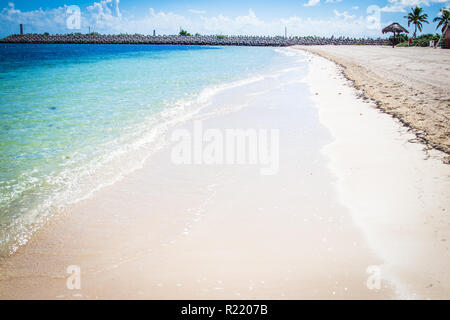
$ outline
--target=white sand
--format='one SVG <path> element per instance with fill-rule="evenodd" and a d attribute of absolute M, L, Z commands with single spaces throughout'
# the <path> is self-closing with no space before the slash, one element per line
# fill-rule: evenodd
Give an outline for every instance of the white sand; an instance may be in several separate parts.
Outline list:
<path fill-rule="evenodd" d="M 288 65 L 285 69 L 254 82 L 226 90 L 211 98 L 210 105 L 198 117 L 203 120 L 203 127 L 223 130 L 231 128 L 263 128 L 280 130 L 280 171 L 274 176 L 261 176 L 259 166 L 219 165 L 178 165 L 172 164 L 170 147 L 154 156 L 139 170 L 117 183 L 98 192 L 91 198 L 76 206 L 68 216 L 41 231 L 2 266 L 5 279 L 0 282 L 2 298 L 91 299 L 99 298 L 196 299 L 312 299 L 391 298 L 394 292 L 384 283 L 380 290 L 368 290 L 366 267 L 382 262 L 369 248 L 361 231 L 355 226 L 349 213 L 339 202 L 332 183 L 335 179 L 326 166 L 326 160 L 319 149 L 331 140 L 328 131 L 319 123 L 316 109 L 312 106 L 306 84 L 302 83 L 305 65 L 298 66 Z M 79 265 L 82 271 L 82 289 L 77 291 L 66 290 L 65 271 L 68 265 Z M 192 131 L 192 122 L 182 126 Z"/>
<path fill-rule="evenodd" d="M 449 202 L 448 167 L 433 159 L 426 160 L 420 146 L 406 142 L 411 137 L 395 121 L 355 97 L 355 92 L 342 77 L 334 64 L 324 59 L 310 55 L 302 57 L 312 60 L 307 79 L 294 66 L 256 82 L 226 90 L 212 99 L 210 106 L 200 116 L 206 128 L 280 128 L 280 173 L 274 176 L 260 176 L 258 166 L 176 166 L 170 160 L 170 148 L 162 150 L 154 156 L 139 170 L 74 207 L 71 213 L 48 225 L 13 256 L 0 263 L 0 298 L 87 299 L 105 298 L 190 299 L 316 299 L 445 298 L 449 297 L 448 221 L 447 212 Z M 71 264 L 82 267 L 81 290 L 67 290 L 66 285 L 66 268 Z M 371 290 L 366 286 L 369 266 L 380 266 L 383 279 L 379 290 Z M 310 94 L 319 108 L 310 106 Z M 331 140 L 327 128 L 335 141 L 320 151 Z M 192 123 L 185 123 L 183 128 L 192 129 Z M 317 124 L 317 116 L 326 128 Z M 397 296 L 391 285 L 396 284 Z M 312 92 L 304 91 L 307 84 Z"/>
<path fill-rule="evenodd" d="M 331 131 L 336 140 L 325 148 L 324 153 L 330 158 L 330 167 L 338 178 L 338 188 L 341 200 L 351 211 L 355 222 L 364 232 L 371 246 L 384 261 L 382 268 L 382 275 L 396 284 L 400 298 L 450 298 L 450 215 L 450 166 L 444 164 L 438 159 L 443 155 L 438 152 L 425 153 L 421 144 L 407 142 L 415 137 L 389 116 L 378 111 L 374 104 L 355 99 L 356 92 L 333 63 L 323 58 L 308 53 L 311 60 L 311 71 L 307 80 L 313 92 L 318 93 L 315 97 L 322 123 Z"/>
<path fill-rule="evenodd" d="M 363 90 L 366 96 L 376 101 L 379 108 L 399 119 L 414 131 L 419 138 L 433 148 L 446 152 L 443 156 L 445 162 L 450 163 L 450 79 L 449 75 L 450 67 L 450 50 L 417 47 L 411 48 L 394 48 L 383 46 L 297 46 L 297 48 L 317 54 L 337 63 L 343 67 L 344 74 L 353 81 L 356 88 Z"/>

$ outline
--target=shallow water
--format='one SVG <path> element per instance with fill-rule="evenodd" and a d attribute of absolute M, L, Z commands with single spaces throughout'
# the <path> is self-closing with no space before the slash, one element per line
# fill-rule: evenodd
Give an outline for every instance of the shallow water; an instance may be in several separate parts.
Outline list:
<path fill-rule="evenodd" d="M 249 299 L 378 298 L 390 296 L 390 290 L 370 291 L 365 284 L 367 266 L 379 263 L 352 222 L 346 208 L 340 205 L 333 186 L 335 180 L 327 166 L 327 160 L 320 150 L 331 141 L 331 137 L 326 127 L 320 125 L 318 112 L 313 103 L 308 85 L 303 79 L 310 66 L 304 57 L 291 49 L 275 51 L 276 57 L 267 69 L 238 81 L 204 89 L 200 95 L 201 110 L 181 123 L 166 128 L 162 135 L 166 137 L 160 148 L 140 168 L 112 185 L 101 189 L 91 197 L 71 207 L 68 214 L 43 228 L 19 253 L 0 261 L 1 289 L 0 298 L 87 299 L 142 299 Z M 274 167 L 262 162 L 259 155 L 254 163 L 233 161 L 243 153 L 231 151 L 232 161 L 228 162 L 229 149 L 218 147 L 229 143 L 226 133 L 237 129 L 258 134 L 256 143 L 247 145 L 246 152 L 256 145 L 261 153 L 261 130 L 279 130 L 279 147 L 268 152 L 277 155 Z M 180 141 L 169 144 L 172 137 L 179 136 L 182 131 L 192 138 L 188 154 L 192 155 L 185 164 L 174 161 L 173 154 Z M 76 292 L 66 289 L 66 267 L 74 265 L 82 269 L 82 289 Z M 213 163 L 206 163 L 207 148 L 212 146 L 211 135 L 222 141 L 215 145 L 217 153 L 226 156 Z M 268 167 L 274 168 L 273 174 L 263 174 L 261 170 Z"/>
<path fill-rule="evenodd" d="M 21 45 L 1 44 L 0 50 L 0 255 L 11 254 L 51 217 L 65 210 L 67 206 L 87 197 L 102 186 L 111 184 L 136 168 L 159 147 L 159 139 L 173 125 L 188 119 L 200 109 L 208 104 L 210 98 L 228 84 L 239 84 L 277 69 L 289 63 L 289 59 L 279 49 L 267 48 L 115 45 Z"/>

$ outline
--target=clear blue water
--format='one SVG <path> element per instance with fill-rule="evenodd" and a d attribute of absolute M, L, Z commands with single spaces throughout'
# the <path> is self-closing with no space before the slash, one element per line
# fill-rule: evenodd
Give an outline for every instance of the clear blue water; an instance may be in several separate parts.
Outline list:
<path fill-rule="evenodd" d="M 112 183 L 134 165 L 133 160 L 144 160 L 156 146 L 152 144 L 158 135 L 166 130 L 170 122 L 189 113 L 201 104 L 200 96 L 204 89 L 251 77 L 275 67 L 277 59 L 283 58 L 272 48 L 117 45 L 26 45 L 0 44 L 0 255 L 10 254 L 29 239 L 32 233 L 54 215 L 64 211 L 67 206 L 81 199 L 105 184 Z"/>

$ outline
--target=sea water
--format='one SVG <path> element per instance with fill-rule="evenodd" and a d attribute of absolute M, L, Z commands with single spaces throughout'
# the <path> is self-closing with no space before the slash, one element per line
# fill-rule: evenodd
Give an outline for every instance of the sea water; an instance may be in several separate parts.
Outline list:
<path fill-rule="evenodd" d="M 289 65 L 291 57 L 278 48 L 127 45 L 72 45 L 0 44 L 0 256 L 11 254 L 28 241 L 31 235 L 54 216 L 62 213 L 71 205 L 89 196 L 105 185 L 111 184 L 138 167 L 156 150 L 161 147 L 161 138 L 170 127 L 191 118 L 200 109 L 209 105 L 210 98 L 221 89 L 247 82 Z"/>

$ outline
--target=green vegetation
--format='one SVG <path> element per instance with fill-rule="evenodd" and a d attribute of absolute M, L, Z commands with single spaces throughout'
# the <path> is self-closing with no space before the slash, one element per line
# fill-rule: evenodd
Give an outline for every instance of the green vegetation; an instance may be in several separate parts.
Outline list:
<path fill-rule="evenodd" d="M 438 24 L 436 28 L 437 29 L 441 27 L 442 27 L 442 31 L 443 33 L 445 29 L 448 28 L 449 23 L 450 19 L 450 10 L 445 8 L 443 8 L 440 10 L 440 14 L 438 17 L 434 18 L 433 22 L 438 22 Z"/>
<path fill-rule="evenodd" d="M 422 31 L 423 23 L 430 23 L 426 20 L 428 19 L 428 15 L 425 13 L 423 13 L 423 9 L 417 6 L 415 8 L 411 8 L 411 11 L 407 16 L 403 17 L 408 19 L 408 28 L 412 22 L 415 26 L 415 29 L 413 37 L 416 38 L 417 32 L 417 28 L 420 32 Z"/>
<path fill-rule="evenodd" d="M 397 45 L 404 42 L 408 43 L 408 36 L 405 34 L 398 34 L 400 35 L 396 35 L 395 38 L 395 40 L 393 36 L 392 35 L 389 39 L 389 41 L 392 45 L 393 42 L 396 46 Z"/>
<path fill-rule="evenodd" d="M 217 39 L 224 39 L 227 37 L 224 35 L 217 35 L 217 37 L 216 35 Z"/>
<path fill-rule="evenodd" d="M 411 12 L 406 16 L 404 17 L 408 19 L 408 27 L 412 23 L 415 27 L 411 46 L 422 47 L 428 47 L 430 42 L 431 41 L 440 42 L 442 36 L 448 28 L 450 17 L 450 10 L 446 8 L 442 8 L 438 16 L 432 20 L 434 22 L 438 22 L 436 29 L 441 28 L 442 35 L 436 34 L 425 34 L 417 37 L 417 29 L 422 33 L 423 23 L 428 23 L 428 15 L 424 13 L 422 8 L 416 6 L 415 8 L 411 8 Z M 392 37 L 388 38 L 390 42 L 395 44 L 399 47 L 405 47 L 410 46 L 408 42 L 408 36 L 401 34 L 395 39 Z"/>
<path fill-rule="evenodd" d="M 412 46 L 421 47 L 428 47 L 431 40 L 435 41 L 436 44 L 440 37 L 439 33 L 434 35 L 432 34 L 424 34 L 412 40 Z M 409 46 L 407 36 L 405 41 L 405 39 L 398 44 L 397 43 L 397 47 L 407 47 Z"/>
<path fill-rule="evenodd" d="M 447 32 L 449 24 L 450 18 L 450 10 L 446 8 L 442 8 L 440 11 L 439 15 L 435 18 L 434 18 L 433 22 L 438 22 L 436 29 L 441 28 L 442 26 L 440 40 L 439 38 L 438 44 L 440 44 L 442 40 L 445 36 L 446 31 Z"/>
<path fill-rule="evenodd" d="M 396 45 L 396 47 L 408 47 L 409 45 L 410 44 L 406 41 L 407 42 L 402 42 Z"/>
<path fill-rule="evenodd" d="M 413 46 L 425 47 L 429 46 L 430 41 L 434 41 L 436 44 L 440 37 L 439 34 L 432 35 L 434 34 L 425 34 L 413 40 Z"/>
<path fill-rule="evenodd" d="M 179 33 L 180 36 L 191 36 L 191 34 L 186 31 L 187 30 L 181 29 Z"/>

